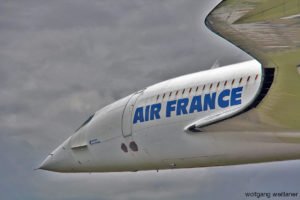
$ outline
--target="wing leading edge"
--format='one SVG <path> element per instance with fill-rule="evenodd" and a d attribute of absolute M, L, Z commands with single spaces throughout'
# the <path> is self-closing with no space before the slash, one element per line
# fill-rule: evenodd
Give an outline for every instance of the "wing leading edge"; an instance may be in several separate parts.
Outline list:
<path fill-rule="evenodd" d="M 224 0 L 206 17 L 206 25 L 214 32 L 248 53 L 261 62 L 265 70 L 269 71 L 273 69 L 274 75 L 272 86 L 268 89 L 268 93 L 261 101 L 246 112 L 227 120 L 206 127 L 207 130 L 235 130 L 239 131 L 243 130 L 256 131 L 296 131 L 300 129 L 300 0 L 280 0 L 276 1 L 272 0 Z M 269 78 L 265 72 L 265 79 Z"/>

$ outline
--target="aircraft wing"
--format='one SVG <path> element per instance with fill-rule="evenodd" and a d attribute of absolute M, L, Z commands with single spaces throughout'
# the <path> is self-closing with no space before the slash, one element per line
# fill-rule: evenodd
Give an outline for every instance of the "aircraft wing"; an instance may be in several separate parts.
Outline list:
<path fill-rule="evenodd" d="M 214 32 L 248 53 L 256 59 L 261 62 L 265 69 L 275 69 L 272 79 L 272 84 L 269 85 L 270 88 L 266 88 L 267 92 L 260 102 L 255 106 L 246 112 L 223 121 L 211 125 L 203 128 L 212 131 L 226 130 L 273 131 L 296 131 L 300 129 L 300 0 L 224 0 L 206 17 L 206 25 Z"/>

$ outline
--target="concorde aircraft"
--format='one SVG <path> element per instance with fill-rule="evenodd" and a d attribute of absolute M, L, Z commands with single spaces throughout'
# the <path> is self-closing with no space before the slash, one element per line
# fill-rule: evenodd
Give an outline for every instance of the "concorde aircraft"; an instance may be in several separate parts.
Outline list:
<path fill-rule="evenodd" d="M 300 54 L 300 0 L 279 1 L 267 0 L 227 0 L 221 2 L 207 17 L 205 21 L 208 28 L 253 56 L 255 60 L 240 63 L 187 75 L 165 81 L 140 90 L 97 111 L 82 124 L 79 129 L 51 153 L 38 168 L 58 172 L 112 172 L 219 166 L 264 162 L 300 159 Z"/>

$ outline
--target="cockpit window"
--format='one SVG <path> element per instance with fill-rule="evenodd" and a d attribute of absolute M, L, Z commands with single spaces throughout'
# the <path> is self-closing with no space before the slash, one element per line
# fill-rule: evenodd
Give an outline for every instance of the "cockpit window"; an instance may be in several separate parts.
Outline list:
<path fill-rule="evenodd" d="M 95 114 L 94 114 L 90 116 L 78 129 L 77 128 L 75 132 L 77 132 L 79 130 L 91 121 Z"/>

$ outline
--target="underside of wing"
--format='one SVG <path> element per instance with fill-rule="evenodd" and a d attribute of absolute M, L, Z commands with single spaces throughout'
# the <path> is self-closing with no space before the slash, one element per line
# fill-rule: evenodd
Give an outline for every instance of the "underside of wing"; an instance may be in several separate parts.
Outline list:
<path fill-rule="evenodd" d="M 226 130 L 230 131 L 234 130 L 239 131 L 243 130 L 254 131 L 296 131 L 300 130 L 300 0 L 224 0 L 207 16 L 206 21 L 207 26 L 214 32 L 248 53 L 260 62 L 266 70 L 273 72 L 272 84 L 267 85 L 268 92 L 260 102 L 247 111 L 234 117 L 212 125 L 205 127 L 206 130 L 213 131 Z M 268 73 L 265 73 L 265 79 L 267 79 Z"/>

